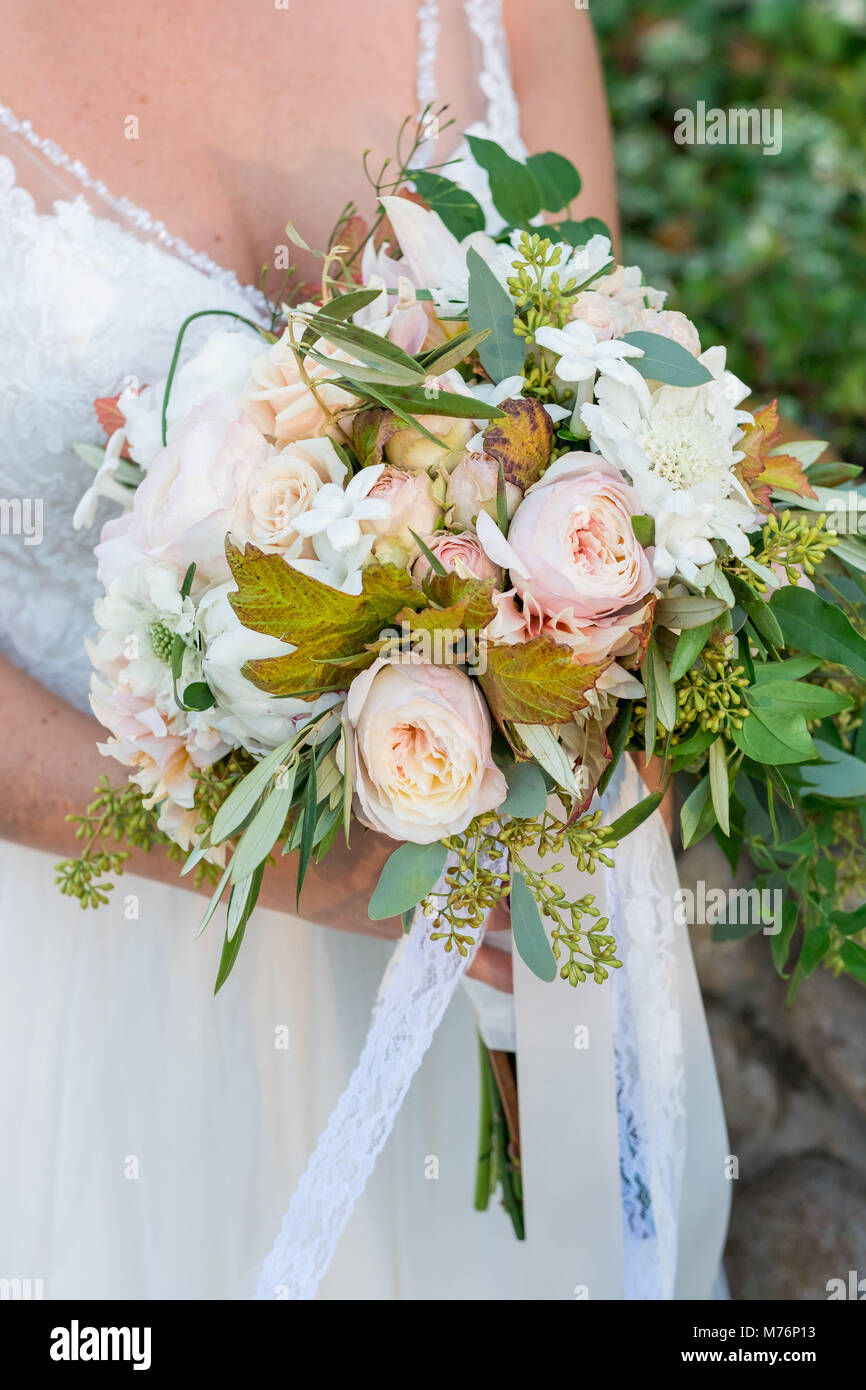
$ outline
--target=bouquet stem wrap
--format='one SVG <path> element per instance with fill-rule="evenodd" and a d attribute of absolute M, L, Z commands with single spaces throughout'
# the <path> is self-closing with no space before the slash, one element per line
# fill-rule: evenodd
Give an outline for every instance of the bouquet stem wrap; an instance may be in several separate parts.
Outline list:
<path fill-rule="evenodd" d="M 723 1176 L 728 1146 L 715 1072 L 686 930 L 674 924 L 675 864 L 664 824 L 656 813 L 622 842 L 616 853 L 616 869 L 590 877 L 567 864 L 562 881 L 572 896 L 594 891 L 618 940 L 623 966 L 606 985 L 552 988 L 535 977 L 514 952 L 514 1000 L 516 1012 L 528 1297 L 559 1300 L 708 1298 L 717 1274 L 727 1220 L 730 1186 Z M 430 941 L 431 924 L 418 909 L 409 936 L 399 944 L 384 976 L 370 1030 L 358 1065 L 313 1153 L 258 1282 L 257 1298 L 312 1299 L 451 997 L 471 961 Z M 616 815 L 640 798 L 643 784 L 629 763 L 612 784 L 608 814 Z"/>

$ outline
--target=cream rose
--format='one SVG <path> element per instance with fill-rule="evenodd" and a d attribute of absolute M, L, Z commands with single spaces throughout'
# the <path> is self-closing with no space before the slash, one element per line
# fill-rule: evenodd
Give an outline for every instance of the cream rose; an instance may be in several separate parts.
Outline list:
<path fill-rule="evenodd" d="M 264 353 L 254 358 L 250 365 L 250 379 L 241 397 L 240 405 L 263 433 L 281 444 L 331 433 L 342 438 L 342 430 L 332 419 L 329 413 L 354 404 L 357 399 L 345 390 L 332 384 L 329 379 L 338 374 L 340 362 L 351 361 L 350 356 L 322 339 L 315 344 L 316 351 L 334 362 L 334 368 L 325 367 L 307 355 L 303 361 L 304 378 L 293 348 L 302 338 L 305 326 L 292 319 L 281 338 Z"/>
<path fill-rule="evenodd" d="M 464 456 L 448 478 L 447 499 L 450 523 L 465 527 L 474 526 L 479 511 L 485 511 L 495 519 L 497 506 L 498 462 L 484 452 L 473 452 Z M 521 488 L 506 480 L 505 488 L 506 510 L 509 517 L 513 516 L 523 496 Z"/>
<path fill-rule="evenodd" d="M 434 467 L 450 472 L 461 457 L 466 445 L 478 428 L 473 420 L 439 415 L 417 415 L 418 422 L 441 440 L 441 444 L 436 443 L 412 428 L 398 429 L 385 444 L 385 455 L 388 462 L 405 471 L 418 472 Z M 463 381 L 456 371 L 451 371 L 429 383 L 430 388 L 442 393 L 467 394 Z"/>
<path fill-rule="evenodd" d="M 650 561 L 634 534 L 631 517 L 638 510 L 635 495 L 616 468 L 598 456 L 577 452 L 562 456 L 527 493 L 510 526 L 507 545 L 511 553 L 511 579 L 526 608 L 554 619 L 568 609 L 575 619 L 599 620 L 636 603 L 652 589 L 655 579 Z"/>
<path fill-rule="evenodd" d="M 402 567 L 410 565 L 421 551 L 411 532 L 422 537 L 433 531 L 442 514 L 442 507 L 436 496 L 436 486 L 426 473 L 409 473 L 388 465 L 368 493 L 368 497 L 385 501 L 391 507 L 389 516 L 379 520 L 366 520 L 361 523 L 362 532 L 374 535 L 373 554 L 383 563 L 391 562 Z"/>
<path fill-rule="evenodd" d="M 456 667 L 434 666 L 415 656 L 412 660 L 393 664 L 380 660 L 353 680 L 344 710 L 344 730 L 351 749 L 356 814 L 364 824 L 395 839 L 427 844 L 460 832 L 479 814 L 496 808 L 508 794 L 505 778 L 492 761 L 490 721 L 484 701 L 472 680 Z"/>
<path fill-rule="evenodd" d="M 255 470 L 249 478 L 244 509 L 239 511 L 232 528 L 235 541 L 250 540 L 266 552 L 282 552 L 288 560 L 315 557 L 312 541 L 296 532 L 295 521 L 309 511 L 320 488 L 329 483 L 342 485 L 347 471 L 329 438 L 322 437 L 299 441 L 269 455 L 269 459 Z"/>
<path fill-rule="evenodd" d="M 701 355 L 701 344 L 697 329 L 693 323 L 681 311 L 648 309 L 641 316 L 637 326 L 640 330 L 659 334 L 675 342 L 697 357 Z"/>
<path fill-rule="evenodd" d="M 638 326 L 636 316 L 632 310 L 611 296 L 592 290 L 587 290 L 578 295 L 571 313 L 571 318 L 580 320 L 588 324 L 591 328 L 597 340 L 602 341 L 621 338 L 627 332 Z"/>

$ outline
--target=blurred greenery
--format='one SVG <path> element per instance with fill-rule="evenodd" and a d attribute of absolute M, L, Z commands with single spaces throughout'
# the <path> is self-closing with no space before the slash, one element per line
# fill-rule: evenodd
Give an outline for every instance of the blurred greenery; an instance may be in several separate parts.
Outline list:
<path fill-rule="evenodd" d="M 668 306 L 682 309 L 697 323 L 704 346 L 720 341 L 729 347 L 729 365 L 763 399 L 778 395 L 782 414 L 830 440 L 841 456 L 866 466 L 866 4 L 866 0 L 593 0 L 592 14 L 602 51 L 615 131 L 625 262 L 641 264 L 649 283 L 672 291 Z M 782 153 L 766 156 L 759 145 L 677 145 L 673 138 L 676 110 L 695 107 L 700 99 L 709 107 L 782 109 Z"/>

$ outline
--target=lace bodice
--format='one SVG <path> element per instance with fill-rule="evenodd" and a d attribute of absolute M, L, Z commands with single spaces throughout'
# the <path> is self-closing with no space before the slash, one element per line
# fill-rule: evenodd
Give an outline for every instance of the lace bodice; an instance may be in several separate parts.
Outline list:
<path fill-rule="evenodd" d="M 228 308 L 253 319 L 264 311 L 258 292 L 186 245 L 126 199 L 115 198 L 75 160 L 0 105 L 0 475 L 0 648 L 45 684 L 80 707 L 86 707 L 90 666 L 83 647 L 97 586 L 92 550 L 96 533 L 72 530 L 72 513 L 92 474 L 70 447 L 74 442 L 104 442 L 93 406 L 94 399 L 117 393 L 132 377 L 142 384 L 164 377 L 180 323 L 199 308 Z M 520 153 L 516 103 L 510 82 L 500 0 L 464 0 L 469 26 L 480 42 L 479 81 L 488 103 L 487 119 L 475 128 Z M 420 107 L 436 99 L 436 52 L 439 24 L 436 0 L 419 3 L 418 94 Z M 69 192 L 44 207 L 38 206 L 29 189 L 34 162 L 59 174 L 57 189 Z M 459 176 L 484 202 L 486 175 L 466 159 Z"/>

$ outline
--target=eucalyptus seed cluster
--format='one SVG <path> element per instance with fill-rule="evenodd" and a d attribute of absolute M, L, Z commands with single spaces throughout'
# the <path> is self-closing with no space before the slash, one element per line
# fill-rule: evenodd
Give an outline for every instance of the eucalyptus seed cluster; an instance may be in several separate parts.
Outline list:
<path fill-rule="evenodd" d="M 678 735 L 697 724 L 701 730 L 716 733 L 742 728 L 743 720 L 750 714 L 742 693 L 750 683 L 743 664 L 731 664 L 726 656 L 704 649 L 700 663 L 686 672 L 677 685 L 678 713 L 672 742 L 676 743 Z"/>
<path fill-rule="evenodd" d="M 169 857 L 178 860 L 183 852 L 157 825 L 156 811 L 145 805 L 144 794 L 136 784 L 130 782 L 117 789 L 111 787 L 107 777 L 102 777 L 94 798 L 83 816 L 69 816 L 67 820 L 77 825 L 76 838 L 85 843 L 79 858 L 61 861 L 55 867 L 55 882 L 63 894 L 77 899 L 82 908 L 104 906 L 114 885 L 106 879 L 108 875 L 120 876 L 134 848 L 148 852 L 156 843 L 166 847 Z M 122 843 L 127 847 L 121 849 L 113 847 Z"/>
<path fill-rule="evenodd" d="M 823 562 L 829 549 L 839 543 L 836 534 L 826 529 L 827 514 L 793 516 L 789 509 L 777 516 L 770 514 L 762 532 L 762 550 L 756 558 L 763 565 L 779 564 L 784 568 L 789 583 L 796 585 L 802 572 L 811 577 Z M 757 586 L 763 591 L 767 586 L 759 580 Z M 749 575 L 749 582 L 754 583 L 756 576 Z"/>
<path fill-rule="evenodd" d="M 581 286 L 571 271 L 563 284 L 557 267 L 562 264 L 563 248 L 537 233 L 522 232 L 518 246 L 519 263 L 514 266 L 515 273 L 508 279 L 508 287 L 518 311 L 514 332 L 529 338 L 533 337 L 536 329 L 544 325 L 561 328 L 569 319 L 574 302 Z"/>
<path fill-rule="evenodd" d="M 553 923 L 552 937 L 554 957 L 561 963 L 560 976 L 574 986 L 591 976 L 599 983 L 606 979 L 610 968 L 618 968 L 615 939 L 604 930 L 610 923 L 601 916 L 592 893 L 575 900 L 569 899 L 557 876 L 565 869 L 562 860 L 538 870 L 524 860 L 523 851 L 533 846 L 541 859 L 564 854 L 573 858 L 581 872 L 593 873 L 600 863 L 613 868 L 611 852 L 616 846 L 609 829 L 601 824 L 601 812 L 592 813 L 571 824 L 546 811 L 540 817 L 499 820 L 492 811 L 475 819 L 464 833 L 443 841 L 457 860 L 446 872 L 444 890 L 430 894 L 422 906 L 434 924 L 433 940 L 444 940 L 446 950 L 457 949 L 461 955 L 467 954 L 487 913 L 510 892 L 512 870 L 521 873 L 543 916 Z M 592 919 L 588 927 L 582 922 L 585 917 Z"/>

